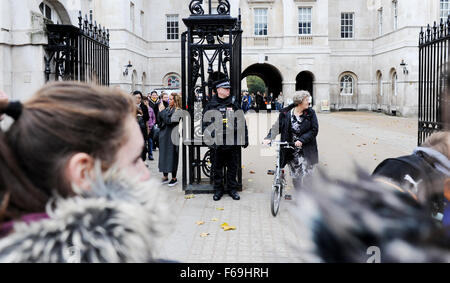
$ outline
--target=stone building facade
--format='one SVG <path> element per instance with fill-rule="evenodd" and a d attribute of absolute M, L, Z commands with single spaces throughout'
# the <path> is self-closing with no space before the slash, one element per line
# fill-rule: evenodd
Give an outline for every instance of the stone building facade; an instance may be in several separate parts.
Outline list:
<path fill-rule="evenodd" d="M 232 16 L 242 15 L 243 39 L 243 78 L 249 75 L 259 75 L 275 96 L 282 91 L 287 98 L 303 88 L 312 92 L 315 105 L 319 111 L 327 104 L 333 109 L 380 110 L 386 113 L 407 116 L 417 115 L 418 87 L 418 36 L 421 27 L 447 17 L 449 10 L 449 0 L 230 0 Z M 0 0 L 0 87 L 16 99 L 25 99 L 45 83 L 44 68 L 44 48 L 47 43 L 44 17 L 56 23 L 78 25 L 78 10 L 87 15 L 91 10 L 96 21 L 110 29 L 110 80 L 112 86 L 119 86 L 127 91 L 138 89 L 147 92 L 154 89 L 179 89 L 181 68 L 181 34 L 185 29 L 182 19 L 189 16 L 189 0 Z"/>

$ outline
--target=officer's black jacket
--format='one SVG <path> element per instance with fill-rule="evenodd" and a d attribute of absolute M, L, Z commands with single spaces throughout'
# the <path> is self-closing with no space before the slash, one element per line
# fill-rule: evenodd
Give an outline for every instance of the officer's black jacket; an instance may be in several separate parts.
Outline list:
<path fill-rule="evenodd" d="M 218 146 L 222 145 L 229 146 L 242 146 L 245 148 L 249 145 L 248 138 L 248 129 L 245 120 L 244 114 L 238 102 L 231 95 L 226 99 L 222 99 L 215 95 L 205 107 L 203 111 L 203 117 L 207 112 L 214 110 L 220 112 L 222 119 L 222 131 L 218 131 L 219 129 L 214 128 L 210 132 L 211 128 L 210 125 L 214 124 L 215 120 L 213 117 L 210 121 L 203 119 L 202 127 L 205 139 L 206 141 L 209 137 L 213 137 L 213 145 Z M 227 143 L 226 138 L 230 134 L 234 134 L 233 144 Z M 227 118 L 227 111 L 228 113 L 228 117 L 233 117 L 231 114 L 234 114 L 234 127 L 232 125 L 233 121 L 226 120 Z M 222 140 L 219 135 L 219 132 L 224 134 Z M 242 127 L 244 127 L 244 131 L 242 131 Z M 221 139 L 223 143 L 219 143 Z"/>

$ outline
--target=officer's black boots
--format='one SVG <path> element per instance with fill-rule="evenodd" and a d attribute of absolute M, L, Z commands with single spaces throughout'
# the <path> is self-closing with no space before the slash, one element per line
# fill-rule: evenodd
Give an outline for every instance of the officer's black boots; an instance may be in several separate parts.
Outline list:
<path fill-rule="evenodd" d="M 240 196 L 239 195 L 235 190 L 232 190 L 227 193 L 234 199 L 232 200 L 240 200 Z"/>
<path fill-rule="evenodd" d="M 222 197 L 224 195 L 223 191 L 221 191 L 217 190 L 214 195 L 213 198 L 214 201 L 219 201 Z"/>

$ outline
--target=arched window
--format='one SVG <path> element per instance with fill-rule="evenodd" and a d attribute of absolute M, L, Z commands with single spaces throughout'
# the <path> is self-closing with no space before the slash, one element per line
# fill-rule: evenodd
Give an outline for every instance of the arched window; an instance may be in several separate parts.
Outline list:
<path fill-rule="evenodd" d="M 340 94 L 342 95 L 346 95 L 350 96 L 354 94 L 354 78 L 350 75 L 345 75 L 341 78 L 340 83 Z"/>
<path fill-rule="evenodd" d="M 42 1 L 40 5 L 39 6 L 41 12 L 45 18 L 51 21 L 55 24 L 62 24 L 62 22 L 58 14 L 52 5 L 46 1 Z"/>
<path fill-rule="evenodd" d="M 392 76 L 392 89 L 394 96 L 397 96 L 398 92 L 398 77 L 396 72 L 394 72 Z"/>
<path fill-rule="evenodd" d="M 167 87 L 172 88 L 179 88 L 181 86 L 181 82 L 179 76 L 173 74 L 171 75 L 166 76 L 165 83 Z"/>
<path fill-rule="evenodd" d="M 383 96 L 383 88 L 382 75 L 383 74 L 379 73 L 377 78 L 378 92 L 379 96 Z"/>

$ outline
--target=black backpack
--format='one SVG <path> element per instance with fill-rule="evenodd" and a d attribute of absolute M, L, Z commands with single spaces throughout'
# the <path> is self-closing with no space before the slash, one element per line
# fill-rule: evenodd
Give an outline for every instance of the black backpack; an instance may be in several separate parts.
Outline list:
<path fill-rule="evenodd" d="M 405 178 L 408 174 L 416 183 L 421 182 L 421 187 L 428 188 L 434 185 L 439 178 L 442 178 L 442 174 L 432 166 L 433 165 L 426 161 L 420 153 L 400 157 L 387 159 L 380 163 L 374 171 L 372 175 L 386 177 L 398 183 L 399 185 L 404 186 L 407 181 Z M 433 195 L 429 195 L 429 201 L 431 201 L 433 213 L 442 212 L 444 207 L 443 194 L 441 195 L 431 194 Z"/>

